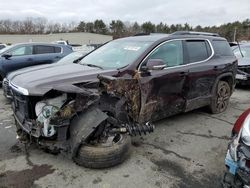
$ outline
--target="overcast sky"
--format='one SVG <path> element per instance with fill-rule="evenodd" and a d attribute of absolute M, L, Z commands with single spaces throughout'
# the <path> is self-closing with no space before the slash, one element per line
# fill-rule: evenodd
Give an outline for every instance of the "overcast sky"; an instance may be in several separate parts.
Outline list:
<path fill-rule="evenodd" d="M 96 19 L 102 19 L 107 23 L 114 19 L 119 19 L 123 21 L 128 21 L 132 22 L 137 21 L 141 23 L 148 21 L 155 23 L 163 22 L 169 24 L 186 23 L 186 22 L 194 26 L 199 25 L 205 26 L 208 25 L 217 25 L 238 20 L 242 21 L 243 20 L 250 17 L 250 0 L 169 0 L 93 0 L 0 0 L 0 19 L 23 19 L 27 17 L 46 17 L 49 21 L 62 22 L 69 22 L 73 21 L 78 22 L 81 20 L 88 21 L 93 21 Z"/>

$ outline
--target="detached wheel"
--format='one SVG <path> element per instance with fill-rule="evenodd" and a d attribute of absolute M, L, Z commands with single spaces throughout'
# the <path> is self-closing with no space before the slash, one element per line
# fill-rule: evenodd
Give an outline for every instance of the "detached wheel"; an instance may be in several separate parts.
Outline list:
<path fill-rule="evenodd" d="M 211 103 L 210 108 L 212 113 L 216 114 L 219 113 L 223 112 L 227 109 L 229 102 L 229 101 L 231 94 L 231 90 L 229 85 L 228 82 L 223 81 L 219 81 L 213 97 Z"/>
<path fill-rule="evenodd" d="M 78 164 L 85 167 L 90 168 L 105 168 L 114 166 L 119 164 L 123 162 L 129 155 L 129 151 L 131 144 L 131 139 L 129 135 L 123 134 L 116 134 L 118 135 L 112 137 L 108 137 L 106 141 L 102 143 L 90 144 L 85 144 L 81 146 L 80 147 L 77 155 L 74 160 Z"/>

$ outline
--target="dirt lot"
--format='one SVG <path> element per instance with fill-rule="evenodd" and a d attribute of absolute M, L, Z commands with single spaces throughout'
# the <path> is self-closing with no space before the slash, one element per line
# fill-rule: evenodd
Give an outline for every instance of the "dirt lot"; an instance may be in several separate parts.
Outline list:
<path fill-rule="evenodd" d="M 133 144 L 131 156 L 125 163 L 113 168 L 101 170 L 93 170 L 80 167 L 63 155 L 54 155 L 46 153 L 33 147 L 26 148 L 21 144 L 16 141 L 15 129 L 10 104 L 3 98 L 1 88 L 0 91 L 0 188 L 5 187 L 18 187 L 22 188 L 35 187 L 98 187 L 104 188 L 129 187 L 186 187 L 194 188 L 207 187 L 220 187 L 220 181 L 224 168 L 224 158 L 232 126 L 239 115 L 246 109 L 250 107 L 250 88 L 238 88 L 234 93 L 231 99 L 230 107 L 225 113 L 217 115 L 212 115 L 201 109 L 188 113 L 175 116 L 155 123 L 156 125 L 156 131 L 151 135 L 146 137 L 133 139 Z"/>

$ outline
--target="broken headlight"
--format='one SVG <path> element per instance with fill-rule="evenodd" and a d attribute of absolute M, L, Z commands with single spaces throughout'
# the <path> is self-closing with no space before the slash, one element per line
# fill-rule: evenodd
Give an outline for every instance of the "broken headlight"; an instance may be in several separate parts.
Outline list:
<path fill-rule="evenodd" d="M 35 112 L 37 116 L 37 118 L 36 120 L 39 125 L 41 125 L 43 136 L 48 137 L 49 137 L 53 136 L 56 132 L 56 131 L 53 124 L 52 125 L 50 121 L 52 117 L 53 118 L 63 105 L 66 101 L 67 100 L 67 96 L 68 95 L 64 94 L 63 95 L 53 98 L 45 100 L 38 102 L 37 103 L 35 106 Z"/>
<path fill-rule="evenodd" d="M 44 118 L 48 118 L 51 117 L 57 113 L 60 109 L 56 106 L 51 105 L 47 105 L 47 104 L 42 102 L 38 102 L 35 107 L 35 111 L 37 116 L 39 117 L 41 114 Z"/>

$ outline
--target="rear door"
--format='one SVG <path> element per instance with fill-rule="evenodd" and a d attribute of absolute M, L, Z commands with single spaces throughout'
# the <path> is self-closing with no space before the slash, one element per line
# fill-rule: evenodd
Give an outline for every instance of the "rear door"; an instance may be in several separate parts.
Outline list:
<path fill-rule="evenodd" d="M 46 45 L 36 45 L 34 46 L 35 64 L 48 64 L 53 63 L 61 59 L 63 55 L 62 54 L 62 49 L 61 47 Z"/>
<path fill-rule="evenodd" d="M 215 63 L 217 59 L 213 57 L 214 53 L 213 49 L 211 45 L 210 41 L 203 39 L 191 39 L 189 40 L 185 40 L 185 50 L 186 48 L 188 58 L 187 65 L 189 72 L 187 79 L 188 86 L 187 97 L 187 102 L 186 111 L 198 108 L 208 104 L 210 100 L 212 88 L 218 73 L 216 67 Z"/>
<path fill-rule="evenodd" d="M 163 43 L 152 51 L 144 60 L 140 67 L 141 72 L 141 76 L 139 82 L 141 89 L 141 109 L 139 121 L 143 122 L 144 121 L 161 119 L 169 116 L 175 114 L 182 112 L 184 110 L 185 102 L 184 90 L 186 90 L 186 77 L 188 73 L 188 69 L 184 66 L 185 62 L 183 44 L 183 40 L 174 40 Z M 149 59 L 160 59 L 164 61 L 166 65 L 166 68 L 162 70 L 152 70 L 146 73 L 143 71 L 143 67 Z"/>
<path fill-rule="evenodd" d="M 12 56 L 8 58 L 2 58 L 3 62 L 3 69 L 6 75 L 9 72 L 22 68 L 27 67 L 33 65 L 34 61 L 34 55 L 32 54 L 33 48 L 33 46 L 31 45 L 27 45 L 23 46 L 17 46 L 17 47 L 6 52 L 8 54 Z"/>

